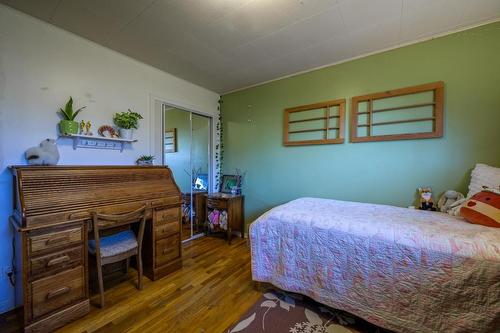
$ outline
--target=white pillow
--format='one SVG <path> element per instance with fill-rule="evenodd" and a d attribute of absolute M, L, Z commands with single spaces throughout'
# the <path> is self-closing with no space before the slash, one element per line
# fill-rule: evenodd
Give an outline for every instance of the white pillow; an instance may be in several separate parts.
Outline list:
<path fill-rule="evenodd" d="M 486 186 L 490 188 L 494 188 L 498 189 L 500 185 L 500 168 L 493 167 L 483 164 L 478 163 L 472 171 L 471 174 L 471 181 L 469 185 L 469 191 L 467 197 L 469 198 L 475 194 L 483 190 L 483 186 Z"/>

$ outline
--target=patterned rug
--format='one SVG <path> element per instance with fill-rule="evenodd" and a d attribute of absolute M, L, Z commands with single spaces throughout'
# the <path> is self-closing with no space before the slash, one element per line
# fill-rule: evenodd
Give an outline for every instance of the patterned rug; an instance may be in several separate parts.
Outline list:
<path fill-rule="evenodd" d="M 227 333 L 265 333 L 351 333 L 355 332 L 378 333 L 389 332 L 365 321 L 346 312 L 330 308 L 316 302 L 311 299 L 301 295 L 280 291 L 273 290 L 265 293 L 252 307 L 247 313 L 240 318 L 239 322 L 229 329 Z"/>

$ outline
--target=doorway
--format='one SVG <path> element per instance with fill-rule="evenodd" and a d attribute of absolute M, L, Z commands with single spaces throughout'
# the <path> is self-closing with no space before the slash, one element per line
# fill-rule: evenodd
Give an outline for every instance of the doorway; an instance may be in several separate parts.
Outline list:
<path fill-rule="evenodd" d="M 211 148 L 212 118 L 207 116 L 166 104 L 162 104 L 163 142 L 162 147 L 163 164 L 168 166 L 172 171 L 174 178 L 182 193 L 182 240 L 186 241 L 203 236 L 205 231 L 205 201 L 204 196 L 211 190 L 211 159 L 212 153 Z"/>

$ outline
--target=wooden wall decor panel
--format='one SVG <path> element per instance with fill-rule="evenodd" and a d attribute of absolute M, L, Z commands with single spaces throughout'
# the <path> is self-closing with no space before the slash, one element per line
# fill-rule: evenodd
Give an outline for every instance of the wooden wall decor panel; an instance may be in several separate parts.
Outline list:
<path fill-rule="evenodd" d="M 177 152 L 177 132 L 176 128 L 172 128 L 170 129 L 165 129 L 164 138 L 164 152 L 167 153 L 173 153 Z"/>
<path fill-rule="evenodd" d="M 443 136 L 444 98 L 444 82 L 437 82 L 376 93 L 353 97 L 352 99 L 350 123 L 350 142 L 358 142 L 383 141 L 413 139 L 438 138 Z M 375 128 L 380 127 L 396 126 L 409 123 L 417 124 L 432 123 L 432 129 L 429 131 L 404 131 L 394 134 L 375 134 Z M 388 102 L 397 97 L 401 98 L 414 96 L 420 94 L 423 98 L 425 93 L 430 93 L 428 100 L 421 102 L 407 104 L 403 103 L 394 106 L 384 107 L 377 107 L 373 105 L 378 102 Z M 378 120 L 374 119 L 375 116 L 382 113 L 390 113 L 396 117 L 394 119 Z M 417 110 L 424 110 L 424 108 L 432 108 L 432 115 L 418 116 Z M 409 118 L 403 113 L 408 111 L 415 114 Z M 359 135 L 360 129 L 366 129 L 366 135 Z M 360 106 L 366 103 L 364 111 L 360 111 Z M 360 121 L 361 116 L 365 118 L 364 121 Z M 398 128 L 392 127 L 393 131 Z"/>
<path fill-rule="evenodd" d="M 345 99 L 338 99 L 329 101 L 294 107 L 285 109 L 284 114 L 283 145 L 288 146 L 327 144 L 340 144 L 344 142 L 345 103 Z M 302 135 L 308 133 L 315 134 L 319 137 L 313 138 L 305 138 L 293 139 L 292 136 L 297 135 Z M 337 114 L 331 114 L 332 107 L 338 109 Z M 300 113 L 301 117 L 291 118 Z M 331 131 L 335 131 L 335 136 L 331 136 Z M 335 124 L 331 124 L 335 120 Z M 300 123 L 301 127 L 297 127 Z"/>

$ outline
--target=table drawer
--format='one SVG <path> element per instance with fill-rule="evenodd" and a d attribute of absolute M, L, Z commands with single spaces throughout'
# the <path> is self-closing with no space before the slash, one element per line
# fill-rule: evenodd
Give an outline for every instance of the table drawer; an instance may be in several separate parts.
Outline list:
<path fill-rule="evenodd" d="M 33 317 L 36 318 L 58 309 L 59 309 L 85 297 L 85 287 L 84 270 L 83 266 L 78 266 L 78 267 L 35 281 L 31 283 L 31 288 Z"/>
<path fill-rule="evenodd" d="M 227 209 L 227 204 L 226 200 L 212 199 L 208 198 L 210 199 L 207 199 L 207 206 L 208 208 L 217 209 Z"/>
<path fill-rule="evenodd" d="M 83 265 L 83 259 L 82 255 L 83 247 L 79 246 L 74 248 L 46 255 L 39 257 L 30 257 L 30 275 L 32 280 L 37 278 L 38 276 L 45 275 L 52 272 L 56 272 L 61 270 L 80 265 Z"/>
<path fill-rule="evenodd" d="M 156 225 L 163 223 L 175 221 L 179 221 L 180 217 L 180 208 L 178 207 L 173 207 L 175 208 L 160 209 L 155 211 L 154 216 L 154 221 Z"/>
<path fill-rule="evenodd" d="M 158 267 L 167 264 L 171 261 L 180 257 L 180 239 L 179 235 L 175 235 L 156 241 L 155 252 L 155 266 Z"/>
<path fill-rule="evenodd" d="M 173 221 L 175 222 L 170 222 L 162 223 L 158 225 L 155 226 L 155 233 L 156 239 L 162 238 L 179 233 L 180 229 L 180 225 L 179 221 Z"/>
<path fill-rule="evenodd" d="M 31 236 L 29 237 L 30 251 L 33 254 L 37 253 L 42 251 L 69 245 L 81 243 L 83 239 L 83 226 L 79 226 L 73 228 L 44 234 Z"/>

